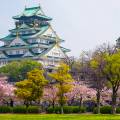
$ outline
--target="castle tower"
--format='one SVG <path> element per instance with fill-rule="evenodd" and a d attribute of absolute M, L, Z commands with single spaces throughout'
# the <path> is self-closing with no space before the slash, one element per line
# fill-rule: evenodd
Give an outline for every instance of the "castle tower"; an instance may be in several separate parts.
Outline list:
<path fill-rule="evenodd" d="M 65 40 L 60 39 L 56 33 L 52 28 L 50 23 L 52 19 L 44 14 L 40 6 L 37 7 L 25 8 L 23 12 L 22 13 L 18 15 L 13 17 L 13 18 L 15 21 L 15 28 L 10 30 L 10 34 L 7 36 L 1 39 L 0 40 L 0 41 L 4 42 L 4 45 L 0 47 L 0 66 L 2 66 L 8 63 L 9 62 L 17 60 L 30 59 L 37 60 L 37 61 L 42 63 L 44 67 L 50 67 L 59 65 L 59 62 L 67 57 L 66 53 L 70 51 L 71 50 L 61 47 L 60 44 Z"/>

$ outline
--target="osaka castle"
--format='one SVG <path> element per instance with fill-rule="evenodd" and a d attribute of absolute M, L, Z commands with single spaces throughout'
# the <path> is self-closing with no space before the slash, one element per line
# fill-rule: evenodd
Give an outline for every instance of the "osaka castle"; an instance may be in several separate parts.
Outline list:
<path fill-rule="evenodd" d="M 15 22 L 15 28 L 9 30 L 9 35 L 5 37 L 0 39 L 0 41 L 4 43 L 3 46 L 0 47 L 0 66 L 2 66 L 12 61 L 17 61 L 25 59 L 32 59 L 37 61 L 43 64 L 44 67 L 53 67 L 59 65 L 60 61 L 66 58 L 67 56 L 67 54 L 65 54 L 71 50 L 65 48 L 60 45 L 60 44 L 65 41 L 58 37 L 58 36 L 54 30 L 53 29 L 50 23 L 52 20 L 53 19 L 45 15 L 40 6 L 37 7 L 25 8 L 23 12 L 21 14 L 14 16 L 13 17 L 13 18 Z"/>

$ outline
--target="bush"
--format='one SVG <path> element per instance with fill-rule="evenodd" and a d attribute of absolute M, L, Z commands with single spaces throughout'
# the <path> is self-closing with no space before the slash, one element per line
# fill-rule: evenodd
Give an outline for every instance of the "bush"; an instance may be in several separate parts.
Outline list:
<path fill-rule="evenodd" d="M 94 115 L 95 114 L 98 114 L 98 110 L 96 106 L 93 110 Z"/>
<path fill-rule="evenodd" d="M 49 107 L 47 110 L 48 113 L 60 113 L 60 107 L 55 106 L 53 109 L 53 107 Z"/>
<path fill-rule="evenodd" d="M 79 113 L 80 111 L 79 107 L 77 106 L 71 106 L 72 108 L 72 113 Z"/>
<path fill-rule="evenodd" d="M 54 113 L 54 111 L 53 107 L 49 107 L 47 110 L 47 113 Z"/>
<path fill-rule="evenodd" d="M 65 112 L 63 113 L 70 114 L 68 113 L 73 113 L 73 111 L 74 107 L 72 106 L 64 106 L 63 111 Z"/>
<path fill-rule="evenodd" d="M 119 106 L 116 110 L 116 113 L 120 114 L 120 108 Z"/>
<path fill-rule="evenodd" d="M 28 106 L 27 112 L 30 113 L 39 113 L 40 112 L 40 108 L 37 106 L 30 106 L 29 108 Z"/>
<path fill-rule="evenodd" d="M 13 113 L 27 113 L 27 108 L 24 106 L 17 106 L 13 108 Z"/>
<path fill-rule="evenodd" d="M 100 108 L 100 112 L 103 114 L 111 114 L 112 112 L 112 107 L 110 106 L 104 106 Z"/>
<path fill-rule="evenodd" d="M 56 106 L 58 107 L 56 107 L 53 109 L 53 113 L 54 113 L 58 114 L 62 112 L 61 111 L 60 107 Z"/>
<path fill-rule="evenodd" d="M 112 112 L 112 107 L 110 106 L 104 106 L 100 107 L 100 113 L 103 114 L 111 114 Z M 94 114 L 98 114 L 97 107 L 95 107 L 93 111 Z"/>
<path fill-rule="evenodd" d="M 85 107 L 81 107 L 80 109 L 80 113 L 85 113 L 86 112 L 86 108 Z"/>
<path fill-rule="evenodd" d="M 78 112 L 82 113 L 85 113 L 86 112 L 86 108 L 84 107 L 79 108 L 78 106 L 64 106 L 63 109 L 64 113 L 68 114 L 73 113 L 80 113 Z M 60 113 L 61 111 L 60 107 L 55 107 L 53 110 L 53 107 L 49 107 L 47 110 L 48 113 Z"/>
<path fill-rule="evenodd" d="M 12 108 L 8 106 L 0 106 L 0 113 L 11 113 L 12 112 Z"/>

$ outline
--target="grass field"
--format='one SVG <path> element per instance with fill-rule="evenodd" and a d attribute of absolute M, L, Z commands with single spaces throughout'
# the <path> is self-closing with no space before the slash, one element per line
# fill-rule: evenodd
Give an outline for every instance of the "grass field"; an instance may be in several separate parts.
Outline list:
<path fill-rule="evenodd" d="M 120 120 L 120 115 L 114 115 L 116 116 L 110 115 L 47 115 L 49 114 L 41 115 L 19 115 L 5 114 L 1 114 L 0 116 L 0 120 Z"/>

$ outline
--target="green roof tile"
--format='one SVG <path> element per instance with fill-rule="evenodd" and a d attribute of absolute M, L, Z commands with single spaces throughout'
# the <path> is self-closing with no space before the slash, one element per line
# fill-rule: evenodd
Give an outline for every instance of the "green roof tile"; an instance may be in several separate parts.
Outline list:
<path fill-rule="evenodd" d="M 22 14 L 18 15 L 13 17 L 13 19 L 19 19 L 23 17 L 29 17 L 36 16 L 36 17 L 48 20 L 52 20 L 53 19 L 45 15 L 44 14 L 42 11 L 40 5 L 39 7 L 25 8 L 25 9 Z"/>

